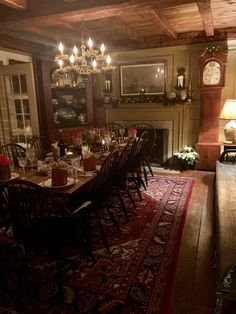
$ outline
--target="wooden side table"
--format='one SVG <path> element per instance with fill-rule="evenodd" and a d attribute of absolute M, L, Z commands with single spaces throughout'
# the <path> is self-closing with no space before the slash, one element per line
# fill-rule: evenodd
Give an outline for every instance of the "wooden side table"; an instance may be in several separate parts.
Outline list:
<path fill-rule="evenodd" d="M 222 142 L 221 144 L 223 147 L 223 151 L 225 151 L 227 149 L 236 149 L 236 143 L 226 142 Z"/>

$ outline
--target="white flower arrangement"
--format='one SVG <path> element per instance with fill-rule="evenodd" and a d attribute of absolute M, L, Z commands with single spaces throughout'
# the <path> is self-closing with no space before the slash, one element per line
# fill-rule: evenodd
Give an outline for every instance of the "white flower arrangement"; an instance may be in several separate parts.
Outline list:
<path fill-rule="evenodd" d="M 188 164 L 189 165 L 194 165 L 199 159 L 199 154 L 190 146 L 184 146 L 180 151 L 180 152 L 174 154 L 174 157 L 175 155 L 177 159 Z"/>

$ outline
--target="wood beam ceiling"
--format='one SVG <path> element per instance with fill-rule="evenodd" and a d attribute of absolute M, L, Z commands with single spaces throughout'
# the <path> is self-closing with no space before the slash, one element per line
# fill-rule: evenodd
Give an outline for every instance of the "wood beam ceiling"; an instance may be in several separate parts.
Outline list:
<path fill-rule="evenodd" d="M 197 4 L 201 15 L 206 36 L 214 36 L 214 27 L 212 15 L 211 9 L 210 0 L 197 0 Z"/>
<path fill-rule="evenodd" d="M 23 10 L 27 8 L 27 1 L 25 0 L 0 0 L 0 4 L 2 4 L 17 10 Z"/>
<path fill-rule="evenodd" d="M 118 17 L 114 17 L 116 18 L 112 18 L 111 21 L 112 25 L 122 33 L 127 36 L 131 39 L 140 43 L 142 43 L 144 42 L 144 38 L 138 35 L 138 33 L 129 25 L 123 21 Z"/>
<path fill-rule="evenodd" d="M 157 27 L 161 26 L 161 27 L 165 33 L 175 39 L 177 39 L 177 34 L 174 29 L 170 26 L 164 18 L 160 16 L 160 14 L 156 11 L 158 10 L 151 10 L 151 12 L 154 18 L 156 23 L 157 23 Z"/>

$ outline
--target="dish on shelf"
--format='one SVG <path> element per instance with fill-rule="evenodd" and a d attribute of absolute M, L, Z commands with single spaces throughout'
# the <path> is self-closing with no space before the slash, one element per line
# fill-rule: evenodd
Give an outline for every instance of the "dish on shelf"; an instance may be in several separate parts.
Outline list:
<path fill-rule="evenodd" d="M 7 179 L 0 179 L 0 182 L 7 182 L 7 181 L 15 179 L 19 177 L 21 175 L 17 173 L 11 173 L 11 177 Z"/>
<path fill-rule="evenodd" d="M 52 186 L 52 179 L 50 178 L 46 180 L 43 182 L 43 186 L 48 188 L 59 189 L 68 187 L 72 186 L 75 182 L 74 178 L 68 177 L 67 180 L 67 184 L 62 186 Z"/>

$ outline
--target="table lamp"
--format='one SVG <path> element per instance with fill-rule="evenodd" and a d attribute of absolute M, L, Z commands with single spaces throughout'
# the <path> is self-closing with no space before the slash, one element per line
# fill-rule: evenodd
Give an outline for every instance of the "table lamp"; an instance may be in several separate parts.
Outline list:
<path fill-rule="evenodd" d="M 236 144 L 236 99 L 227 99 L 225 102 L 225 103 L 220 114 L 219 118 L 223 120 L 232 120 L 225 125 L 224 130 L 225 137 L 226 141 L 229 141 L 235 144 Z"/>

